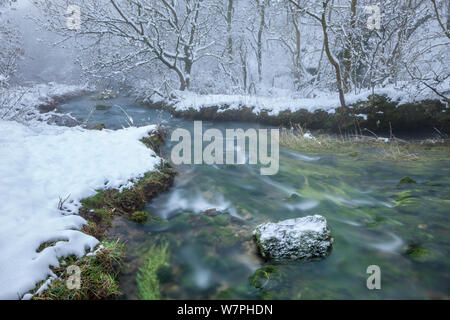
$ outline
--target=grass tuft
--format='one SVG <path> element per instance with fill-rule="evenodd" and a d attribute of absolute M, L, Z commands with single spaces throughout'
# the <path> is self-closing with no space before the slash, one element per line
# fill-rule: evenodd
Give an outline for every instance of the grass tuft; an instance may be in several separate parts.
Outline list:
<path fill-rule="evenodd" d="M 32 297 L 35 300 L 94 300 L 115 299 L 120 295 L 119 286 L 117 280 L 124 255 L 124 245 L 118 241 L 105 240 L 100 244 L 104 247 L 98 251 L 96 255 L 86 256 L 80 259 L 74 256 L 70 256 L 60 261 L 60 267 L 53 270 L 57 277 L 49 285 L 47 289 Z M 76 266 L 80 268 L 81 272 L 81 285 L 80 289 L 68 289 L 67 282 L 71 275 L 67 273 L 67 267 Z"/>
<path fill-rule="evenodd" d="M 410 152 L 410 150 L 414 144 L 392 137 L 388 139 L 380 138 L 375 135 L 373 136 L 357 135 L 341 136 L 322 134 L 314 137 L 306 132 L 301 126 L 297 125 L 296 127 L 289 130 L 285 128 L 282 129 L 280 137 L 280 144 L 291 149 L 304 151 L 312 153 L 331 152 L 356 159 L 360 159 L 363 154 L 366 156 L 370 155 L 374 158 L 378 160 L 409 161 L 415 161 L 420 160 L 419 154 Z M 370 152 L 358 152 L 365 150 Z"/>

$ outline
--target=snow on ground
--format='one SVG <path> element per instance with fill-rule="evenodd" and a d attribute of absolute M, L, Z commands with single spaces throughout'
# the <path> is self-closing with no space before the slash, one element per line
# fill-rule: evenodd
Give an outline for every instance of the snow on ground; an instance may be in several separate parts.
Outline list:
<path fill-rule="evenodd" d="M 282 95 L 277 92 L 272 95 L 261 96 L 251 95 L 235 95 L 213 94 L 202 95 L 191 92 L 177 92 L 178 99 L 173 105 L 176 111 L 185 111 L 192 109 L 198 111 L 203 108 L 219 107 L 218 113 L 228 110 L 237 110 L 243 107 L 253 108 L 253 113 L 258 114 L 264 111 L 268 111 L 268 115 L 277 116 L 280 112 L 287 111 L 295 112 L 302 109 L 312 112 L 319 110 L 323 110 L 329 113 L 334 113 L 336 108 L 340 107 L 340 101 L 337 93 L 316 91 L 311 97 L 302 97 L 297 94 L 292 92 Z M 374 92 L 380 95 L 385 95 L 393 101 L 397 101 L 399 104 L 427 99 L 440 99 L 433 92 L 422 92 L 419 94 L 411 88 L 407 89 L 404 83 L 396 87 L 377 88 Z M 367 100 L 372 93 L 370 89 L 357 94 L 353 93 L 349 93 L 344 96 L 348 105 Z"/>
<path fill-rule="evenodd" d="M 8 88 L 0 88 L 0 120 L 13 120 L 25 122 L 32 120 L 39 120 L 46 121 L 52 116 L 57 114 L 53 112 L 41 114 L 37 108 L 39 105 L 51 105 L 56 102 L 57 99 L 80 95 L 80 94 L 94 90 L 85 85 L 68 85 L 51 82 L 47 84 L 37 84 L 27 87 L 23 86 L 19 86 Z"/>
<path fill-rule="evenodd" d="M 96 239 L 78 231 L 87 221 L 77 215 L 80 199 L 94 195 L 96 190 L 104 188 L 116 188 L 154 169 L 161 160 L 139 140 L 155 126 L 117 130 L 90 131 L 77 127 L 73 128 L 50 126 L 44 123 L 34 122 L 28 126 L 12 121 L 0 120 L 0 292 L 0 299 L 17 299 L 34 288 L 37 283 L 53 275 L 49 266 L 58 266 L 58 258 L 74 254 L 81 257 L 87 250 L 92 251 L 98 243 Z M 65 198 L 69 196 L 64 213 L 58 209 L 59 198 Z M 44 249 L 41 253 L 36 252 L 40 244 L 55 241 L 56 245 Z"/>

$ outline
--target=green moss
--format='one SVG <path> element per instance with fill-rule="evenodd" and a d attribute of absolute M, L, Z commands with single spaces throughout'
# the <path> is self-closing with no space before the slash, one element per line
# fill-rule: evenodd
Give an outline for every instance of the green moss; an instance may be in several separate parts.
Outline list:
<path fill-rule="evenodd" d="M 161 298 L 160 287 L 161 281 L 167 281 L 168 272 L 168 268 L 170 268 L 170 255 L 168 251 L 168 244 L 164 244 L 159 246 L 154 246 L 149 249 L 146 255 L 146 263 L 140 268 L 136 279 L 138 288 L 139 298 L 143 300 L 157 300 Z M 158 278 L 163 274 L 163 279 Z"/>
<path fill-rule="evenodd" d="M 224 248 L 234 246 L 238 244 L 240 240 L 233 230 L 223 227 L 219 227 L 212 229 L 204 229 L 200 231 L 197 235 L 197 239 L 198 241 L 207 245 L 219 248 Z"/>
<path fill-rule="evenodd" d="M 153 225 L 160 225 L 168 223 L 168 220 L 165 219 L 159 216 L 148 215 L 147 223 Z"/>
<path fill-rule="evenodd" d="M 137 223 L 143 223 L 147 221 L 148 217 L 148 213 L 144 211 L 137 211 L 133 213 L 132 213 L 130 217 L 131 220 Z"/>
<path fill-rule="evenodd" d="M 215 216 L 212 220 L 214 225 L 223 226 L 228 226 L 230 223 L 228 219 L 225 215 L 218 215 L 220 216 Z"/>
<path fill-rule="evenodd" d="M 141 212 L 146 203 L 157 195 L 169 189 L 173 182 L 175 172 L 168 163 L 164 163 L 159 166 L 156 171 L 150 172 L 146 174 L 130 188 L 120 191 L 116 189 L 108 190 L 99 190 L 95 196 L 80 200 L 83 206 L 80 210 L 80 215 L 89 221 L 95 222 L 98 226 L 88 225 L 85 232 L 97 237 L 108 229 L 112 220 L 115 215 L 124 215 L 134 222 L 145 222 L 144 216 Z"/>
<path fill-rule="evenodd" d="M 93 196 L 88 198 L 83 199 L 80 201 L 84 208 L 88 210 L 93 209 L 100 209 L 107 205 L 106 196 L 105 191 L 101 190 L 98 190 L 96 194 L 96 195 Z"/>

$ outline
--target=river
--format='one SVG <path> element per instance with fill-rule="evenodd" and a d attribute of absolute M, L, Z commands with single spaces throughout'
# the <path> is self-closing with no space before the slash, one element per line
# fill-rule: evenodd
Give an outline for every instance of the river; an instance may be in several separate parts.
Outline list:
<path fill-rule="evenodd" d="M 137 224 L 120 218 L 115 220 L 110 233 L 110 237 L 120 237 L 126 244 L 127 256 L 120 284 L 124 299 L 136 299 L 142 296 L 142 278 L 137 277 L 151 255 L 165 247 L 163 262 L 158 270 L 159 297 L 165 299 L 388 299 L 410 299 L 449 298 L 450 286 L 449 265 L 450 231 L 450 155 L 419 163 L 406 163 L 390 161 L 361 161 L 332 154 L 309 154 L 281 147 L 280 153 L 280 171 L 275 176 L 261 176 L 256 165 L 186 165 L 177 167 L 179 174 L 172 189 L 148 203 L 145 209 L 150 215 L 161 219 L 150 219 L 146 224 Z M 327 218 L 334 238 L 334 246 L 329 256 L 318 261 L 272 264 L 259 258 L 252 240 L 252 231 L 258 223 L 305 216 L 319 213 Z M 103 123 L 109 130 L 129 126 L 128 114 L 137 126 L 161 123 L 171 131 L 178 127 L 193 131 L 193 122 L 175 118 L 165 111 L 140 105 L 125 97 L 100 102 L 88 96 L 70 100 L 57 108 L 62 112 L 70 113 L 82 122 L 89 118 L 88 127 Z M 380 266 L 381 273 L 381 290 L 368 290 L 366 283 L 368 277 L 367 268 L 372 265 Z M 203 127 L 224 130 L 228 128 L 269 128 L 247 123 L 216 123 L 203 121 Z M 396 183 L 405 175 L 414 178 L 418 184 L 405 188 L 399 188 Z M 120 105 L 106 110 L 97 110 L 89 115 L 95 104 Z M 172 144 L 168 142 L 163 151 L 169 157 Z"/>

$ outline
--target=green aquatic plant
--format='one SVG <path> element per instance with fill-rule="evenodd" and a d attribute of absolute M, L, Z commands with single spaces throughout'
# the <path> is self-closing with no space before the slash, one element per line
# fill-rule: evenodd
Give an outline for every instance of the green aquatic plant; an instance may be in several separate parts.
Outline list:
<path fill-rule="evenodd" d="M 266 287 L 269 283 L 271 279 L 273 274 L 276 274 L 276 267 L 272 265 L 269 265 L 255 271 L 254 275 L 250 278 L 250 281 L 254 287 L 258 289 L 262 289 Z"/>
<path fill-rule="evenodd" d="M 138 290 L 139 298 L 143 300 L 157 300 L 161 298 L 160 286 L 161 282 L 170 280 L 170 254 L 168 251 L 168 244 L 166 243 L 158 246 L 152 246 L 146 254 L 146 260 L 144 265 L 140 268 L 136 278 Z"/>
<path fill-rule="evenodd" d="M 283 266 L 267 265 L 255 271 L 255 272 L 249 279 L 250 286 L 257 290 L 257 295 L 261 298 L 266 300 L 273 299 L 281 299 L 289 297 L 290 293 L 290 289 L 288 283 L 286 283 L 287 278 L 287 274 L 285 271 Z"/>
<path fill-rule="evenodd" d="M 433 255 L 432 251 L 426 248 L 419 244 L 415 243 L 409 245 L 405 252 L 406 255 L 412 259 L 418 261 L 425 261 L 433 257 Z"/>

